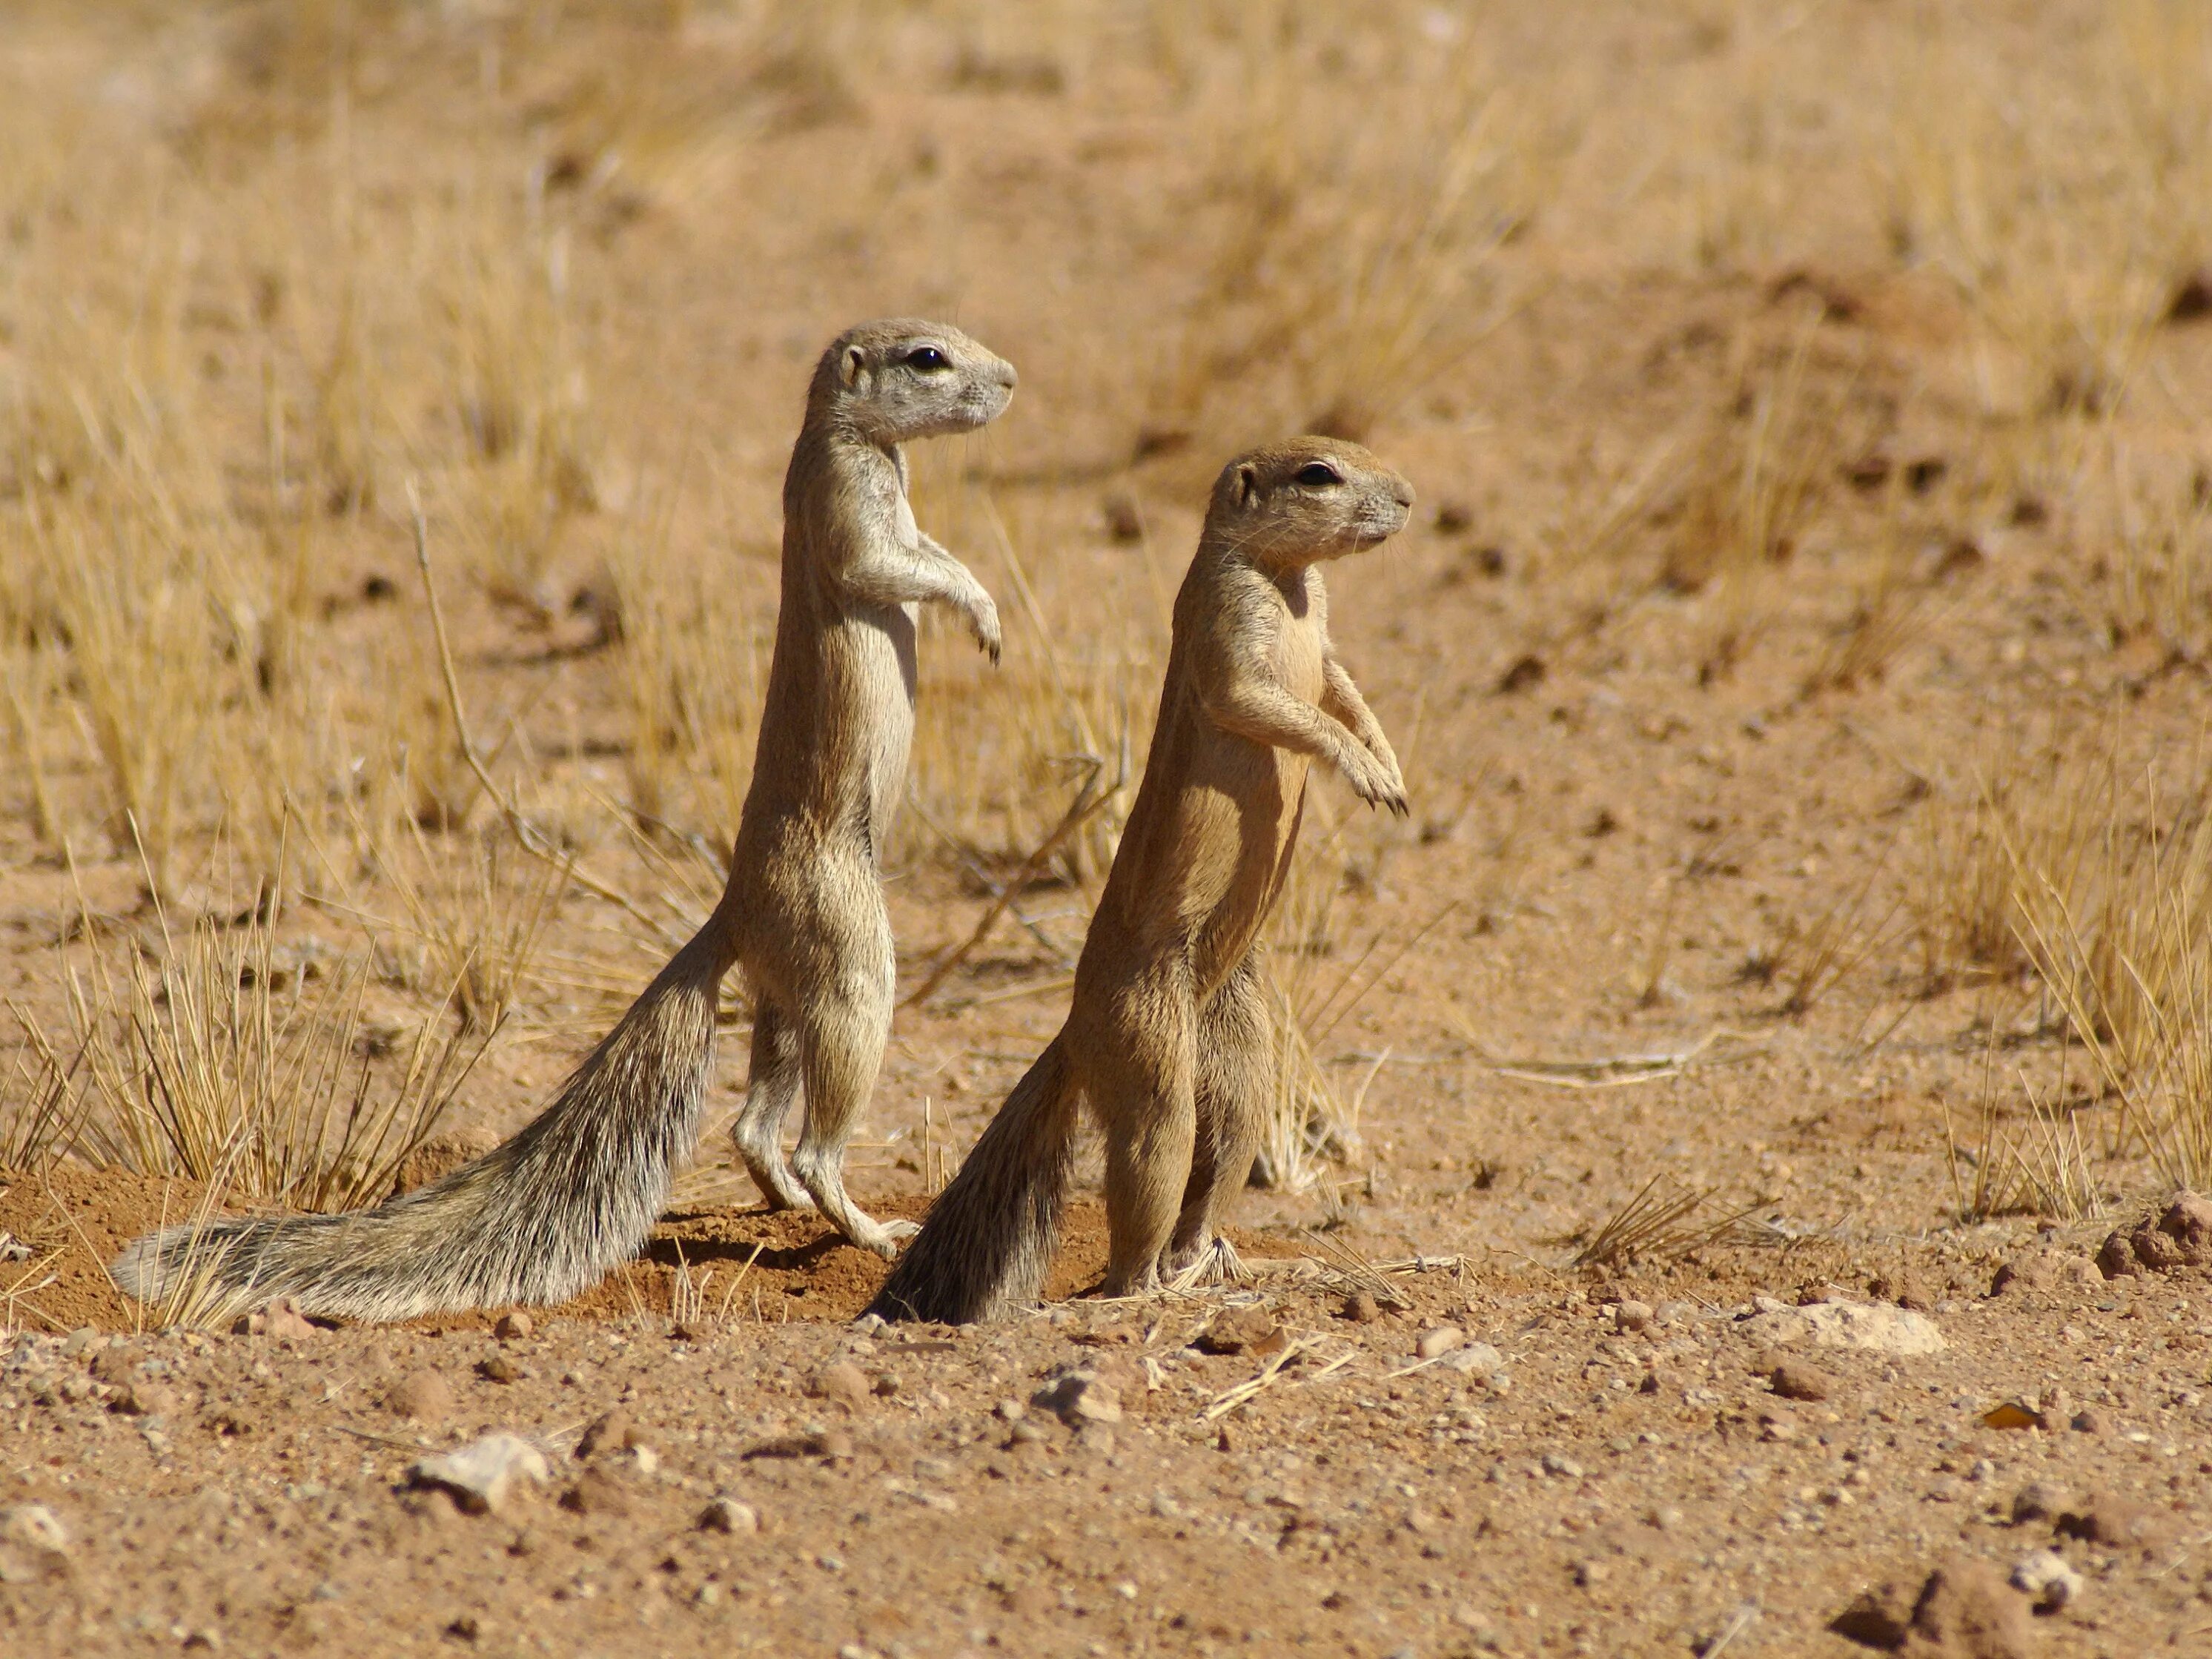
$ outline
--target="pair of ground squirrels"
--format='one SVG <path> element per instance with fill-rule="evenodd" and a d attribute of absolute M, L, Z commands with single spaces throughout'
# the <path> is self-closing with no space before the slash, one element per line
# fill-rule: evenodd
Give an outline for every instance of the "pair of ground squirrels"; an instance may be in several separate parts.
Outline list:
<path fill-rule="evenodd" d="M 933 600 L 955 609 L 995 662 L 1001 645 L 995 605 L 975 576 L 915 526 L 902 444 L 979 428 L 1005 411 L 1017 380 L 1012 366 L 949 325 L 893 319 L 842 334 L 818 361 L 785 483 L 781 604 L 754 774 L 720 902 L 537 1118 L 489 1154 L 386 1205 L 347 1215 L 202 1222 L 136 1240 L 114 1264 L 117 1281 L 141 1300 L 166 1304 L 185 1289 L 212 1316 L 284 1294 L 310 1314 L 380 1320 L 573 1297 L 639 1251 L 695 1141 L 713 1066 L 716 992 L 728 969 L 742 963 L 756 999 L 749 1087 L 732 1140 L 772 1207 L 817 1206 L 853 1243 L 891 1256 L 911 1223 L 879 1224 L 850 1202 L 842 1184 L 843 1148 L 872 1091 L 890 1026 L 896 962 L 875 853 L 903 785 L 915 714 L 916 607 Z M 1252 452 L 1224 470 L 1175 611 L 1170 661 L 1148 766 L 1082 956 L 1069 1020 L 993 1121 L 876 1301 L 884 1316 L 969 1322 L 1012 1310 L 1037 1296 L 1071 1173 L 1080 1101 L 1088 1098 L 1107 1135 L 1111 1295 L 1140 1290 L 1215 1247 L 1220 1210 L 1249 1170 L 1271 1092 L 1272 1048 L 1257 939 L 1287 873 L 1311 762 L 1332 765 L 1364 800 L 1404 811 L 1403 781 L 1386 738 L 1329 645 L 1320 562 L 1378 544 L 1405 524 L 1412 489 L 1358 446 L 1314 438 Z M 787 1165 L 781 1152 L 783 1121 L 803 1091 L 805 1127 Z"/>

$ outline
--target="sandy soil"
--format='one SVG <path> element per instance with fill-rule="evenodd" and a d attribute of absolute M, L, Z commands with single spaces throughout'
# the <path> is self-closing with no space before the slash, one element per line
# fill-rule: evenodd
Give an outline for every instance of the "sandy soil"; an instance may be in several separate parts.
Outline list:
<path fill-rule="evenodd" d="M 416 1650 L 459 1642 L 495 1652 L 1255 1653 L 1674 1653 L 1747 1641 L 1749 1652 L 1849 1652 L 1826 1627 L 1870 1581 L 1921 1583 L 1946 1558 L 1987 1561 L 1999 1576 L 2052 1544 L 2084 1580 L 2065 1613 L 2035 1620 L 2027 1650 L 2108 1655 L 2203 1651 L 2212 1589 L 2194 1565 L 2206 1526 L 2204 1277 L 2104 1281 L 2078 1238 L 2023 1242 L 1996 1296 L 1988 1259 L 1943 1246 L 1911 1253 L 1924 1281 L 1893 1280 L 1941 1332 L 1941 1352 L 1904 1355 L 1822 1346 L 1787 1329 L 1797 1297 L 1767 1254 L 1717 1250 L 1700 1269 L 1590 1285 L 1465 1260 L 1343 1274 L 1309 1260 L 1262 1261 L 1249 1291 L 1138 1306 L 1070 1303 L 1006 1328 L 855 1331 L 828 1302 L 860 1273 L 811 1271 L 818 1247 L 765 1251 L 755 1269 L 790 1316 L 672 1324 L 635 1274 L 630 1313 L 602 1294 L 498 1336 L 476 1319 L 282 1336 L 97 1329 L 14 1338 L 0 1372 L 0 1417 L 13 1451 L 1 1502 L 42 1506 L 67 1532 L 66 1550 L 0 1545 L 15 1651 L 125 1653 L 183 1644 L 257 1652 Z M 528 1437 L 550 1464 L 480 1513 L 409 1477 L 423 1458 L 498 1431 Z M 52 1212 L 126 1219 L 131 1206 L 81 1181 L 43 1200 Z M 1067 1421 L 1036 1399 L 1073 1372 L 1097 1380 Z M 1864 1300 L 1871 1291 L 1839 1264 L 1802 1293 Z M 757 1532 L 701 1525 L 715 1498 L 743 1504 Z M 714 1231 L 792 1239 L 807 1231 L 738 1216 Z M 626 1425 L 581 1457 L 582 1431 L 612 1413 Z M 2035 1426 L 1991 1427 L 2007 1405 L 2027 1407 Z M 1954 1640 L 1916 1652 L 2003 1652 Z"/>
<path fill-rule="evenodd" d="M 1360 1156 L 1304 1193 L 1249 1192 L 1237 1215 L 1250 1284 L 1122 1305 L 1085 1296 L 1104 1253 L 1099 1213 L 1080 1210 L 1044 1311 L 988 1330 L 854 1328 L 881 1266 L 803 1218 L 759 1214 L 716 1133 L 641 1264 L 505 1335 L 496 1311 L 387 1329 L 155 1332 L 100 1270 L 121 1240 L 193 1203 L 190 1184 L 75 1165 L 3 1177 L 0 1344 L 0 1645 L 9 1652 L 1019 1654 L 1855 1654 L 1877 1644 L 1929 1656 L 2212 1654 L 2212 1282 L 2196 1268 L 2107 1280 L 2091 1264 L 2110 1228 L 2160 1212 L 2169 1195 L 2139 1147 L 2100 1163 L 2101 1217 L 1960 1218 L 1991 1063 L 2081 1090 L 2059 1024 L 2024 975 L 1928 972 L 1913 927 L 1940 905 L 1929 817 L 1998 749 L 2124 720 L 2126 745 L 2186 749 L 2202 726 L 2203 664 L 2106 623 L 2103 522 L 1983 404 L 1988 342 L 1941 273 L 1889 258 L 1833 131 L 1811 118 L 1789 187 L 1813 206 L 1780 252 L 1686 262 L 1625 185 L 1705 27 L 1660 8 L 1585 7 L 1578 33 L 1501 17 L 1500 45 L 1559 64 L 1599 121 L 1534 230 L 1498 252 L 1510 299 L 1453 375 L 1368 434 L 1424 493 L 1407 536 L 1329 577 L 1341 647 L 1407 761 L 1416 811 L 1404 830 L 1364 824 L 1343 791 L 1318 787 L 1313 834 L 1351 823 L 1326 963 L 1368 987 L 1319 1055 L 1360 1114 Z M 772 615 L 775 488 L 807 360 L 851 316 L 943 309 L 1021 365 L 1020 401 L 967 466 L 1050 544 L 1047 605 L 1146 606 L 1190 542 L 1206 458 L 1131 461 L 1143 410 L 1099 395 L 1100 371 L 1188 276 L 1156 203 L 1199 199 L 1182 128 L 1114 62 L 1042 91 L 1000 61 L 860 89 L 857 111 L 763 125 L 737 178 L 591 208 L 607 337 L 635 377 L 611 422 L 717 434 L 713 506 L 685 505 L 674 538 Z M 879 1213 L 922 1214 L 934 1147 L 965 1146 L 1059 1022 L 1085 893 L 1052 889 L 899 1024 L 852 1179 Z M 1604 507 L 1659 447 L 1794 352 L 1826 401 L 1817 510 L 1758 589 L 1754 625 L 1716 666 L 1725 595 L 1663 575 L 1679 518 L 1641 498 L 1614 537 Z M 472 696 L 531 726 L 549 778 L 614 791 L 616 675 L 581 612 L 524 629 L 493 604 L 457 601 Z M 80 919 L 155 938 L 137 863 L 117 847 L 62 860 L 15 818 L 0 827 L 0 993 L 60 1030 Z M 500 1131 L 527 1119 L 620 1002 L 548 988 L 473 1074 L 460 1115 Z M 2109 429 L 2185 474 L 2204 459 L 2212 330 L 2186 318 L 2147 338 L 2137 393 Z M 889 891 L 909 979 L 982 915 L 975 881 L 909 827 Z M 388 503 L 337 542 L 315 578 L 337 639 L 365 638 L 411 556 Z M 24 58 L 88 88 L 140 86 L 155 33 L 56 9 Z M 410 1478 L 418 1462 L 505 1431 L 546 1461 L 482 1513 Z M 552 144 L 530 112 L 593 59 L 665 48 L 582 26 L 500 93 L 520 146 Z M 634 988 L 659 948 L 611 906 L 571 890 L 553 931 Z M 1914 1311 L 1942 1340 L 1928 1352 L 1819 1346 L 1799 1304 Z M 430 32 L 386 104 L 430 135 L 478 58 Z M 1689 1218 L 1610 1268 L 1573 1262 L 1643 1193 L 1706 1194 Z M 2063 63 L 2093 8 L 2008 6 L 1989 50 Z M 1887 580 L 1910 619 L 1871 672 L 1822 672 Z M 1828 12 L 1804 52 L 1848 65 L 1901 27 L 1887 7 Z M 924 732 L 979 673 L 933 637 L 921 696 Z M 2050 1548 L 2081 1581 L 2045 1613 L 2005 1579 Z M 284 937 L 307 962 L 346 930 L 339 908 L 295 907 Z M 1898 1619 L 1831 1626 L 1881 1585 L 1902 1587 Z M 729 1032 L 715 1103 L 734 1109 L 745 1044 Z M 1142 506 L 1141 548 L 1114 532 L 1123 495 Z M 614 1413 L 629 1425 L 580 1457 L 585 1430 Z M 588 586 L 588 545 L 548 580 Z"/>

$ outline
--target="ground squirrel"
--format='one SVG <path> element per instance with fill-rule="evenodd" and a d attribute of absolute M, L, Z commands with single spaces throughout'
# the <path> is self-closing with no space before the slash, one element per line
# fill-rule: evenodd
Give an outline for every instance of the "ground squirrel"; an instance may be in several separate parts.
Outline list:
<path fill-rule="evenodd" d="M 1216 482 L 1198 550 L 1174 607 L 1172 643 L 1154 738 L 1142 783 L 1079 959 L 1068 1019 L 990 1124 L 872 1304 L 880 1316 L 962 1322 L 998 1316 L 1036 1300 L 1052 1252 L 1073 1159 L 1079 1100 L 1087 1097 L 1104 1131 L 1110 1252 L 1104 1294 L 1134 1294 L 1214 1248 L 1221 1209 L 1248 1175 L 1272 1097 L 1272 1037 L 1258 937 L 1286 877 L 1312 761 L 1332 765 L 1363 799 L 1404 813 L 1403 780 L 1389 741 L 1330 645 L 1320 562 L 1376 545 L 1403 527 L 1414 495 L 1407 482 L 1357 445 L 1311 437 L 1256 451 L 1230 464 Z"/>
<path fill-rule="evenodd" d="M 954 328 L 896 319 L 856 327 L 833 343 L 816 368 L 785 484 L 781 611 L 755 767 L 725 890 L 717 908 L 535 1120 L 495 1150 L 423 1188 L 366 1212 L 174 1227 L 133 1243 L 114 1264 L 117 1281 L 143 1300 L 161 1302 L 184 1284 L 224 1308 L 290 1294 L 306 1312 L 378 1320 L 510 1303 L 553 1303 L 581 1291 L 639 1249 L 665 1200 L 675 1164 L 691 1154 L 712 1071 L 716 990 L 728 969 L 741 962 L 755 994 L 750 1087 L 732 1139 L 772 1205 L 817 1205 L 852 1242 L 889 1256 L 912 1223 L 879 1224 L 851 1204 L 841 1182 L 843 1146 L 873 1087 L 891 1021 L 896 963 L 876 854 L 903 785 L 915 714 L 916 604 L 938 600 L 956 608 L 995 662 L 1001 640 L 994 603 L 973 574 L 915 524 L 902 442 L 979 428 L 1006 410 L 1017 380 L 1013 368 Z M 803 1085 L 805 1127 L 788 1170 L 781 1153 L 780 1127 Z"/>

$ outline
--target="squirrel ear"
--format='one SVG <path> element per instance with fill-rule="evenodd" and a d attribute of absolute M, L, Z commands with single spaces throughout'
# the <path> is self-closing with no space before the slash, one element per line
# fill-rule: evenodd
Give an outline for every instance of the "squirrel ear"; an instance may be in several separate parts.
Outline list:
<path fill-rule="evenodd" d="M 861 378 L 866 362 L 866 354 L 859 345 L 848 346 L 842 356 L 840 369 L 842 381 L 848 389 L 854 387 Z"/>
<path fill-rule="evenodd" d="M 1240 505 L 1249 508 L 1255 501 L 1258 493 L 1258 474 L 1256 467 L 1248 464 L 1238 468 L 1238 495 Z"/>

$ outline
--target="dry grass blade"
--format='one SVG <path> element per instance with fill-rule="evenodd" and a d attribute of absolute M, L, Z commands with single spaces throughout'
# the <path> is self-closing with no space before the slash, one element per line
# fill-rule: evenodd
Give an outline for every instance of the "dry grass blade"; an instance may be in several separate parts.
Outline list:
<path fill-rule="evenodd" d="M 408 491 L 412 517 L 416 563 L 434 632 L 440 668 L 458 748 L 484 793 L 494 801 L 520 845 L 532 854 L 561 869 L 563 877 L 619 908 L 656 933 L 665 932 L 659 921 L 640 908 L 627 895 L 576 868 L 574 859 L 527 817 L 508 793 L 499 787 L 470 732 L 451 645 L 432 568 L 427 526 L 417 489 L 410 481 Z M 672 948 L 683 940 L 671 937 L 666 941 Z"/>
<path fill-rule="evenodd" d="M 1201 1413 L 1201 1420 L 1212 1421 L 1240 1409 L 1277 1382 L 1287 1368 L 1326 1340 L 1318 1334 L 1296 1338 L 1267 1360 L 1259 1374 L 1226 1390 L 1209 1404 Z"/>
<path fill-rule="evenodd" d="M 1495 1055 L 1470 1034 L 1469 1046 L 1480 1059 L 1499 1074 L 1520 1080 L 1573 1089 L 1618 1087 L 1678 1077 L 1702 1065 L 1726 1065 L 1747 1060 L 1765 1052 L 1771 1045 L 1756 1042 L 1736 1031 L 1717 1027 L 1695 1042 L 1680 1049 L 1582 1059 L 1511 1058 Z"/>
<path fill-rule="evenodd" d="M 671 1286 L 671 1330 L 677 1334 L 702 1335 L 709 1329 L 708 1290 L 714 1271 L 710 1269 L 694 1276 L 678 1244 L 677 1248 L 678 1262 Z M 723 1306 L 726 1306 L 728 1298 L 726 1295 Z"/>
<path fill-rule="evenodd" d="M 1110 782 L 1104 780 L 1104 760 L 1097 757 L 1084 757 L 1089 771 L 1058 822 L 1002 886 L 995 900 L 964 940 L 945 953 L 919 986 L 899 1003 L 902 1008 L 921 1006 L 988 935 L 990 931 L 1064 845 L 1116 799 L 1127 782 L 1128 756 L 1126 744 L 1121 749 L 1121 764 Z"/>
<path fill-rule="evenodd" d="M 1385 1273 L 1351 1245 L 1331 1236 L 1307 1231 L 1302 1237 L 1318 1254 L 1308 1258 L 1343 1284 L 1371 1295 L 1378 1304 L 1402 1310 L 1410 1309 L 1413 1304 L 1391 1285 Z"/>
<path fill-rule="evenodd" d="M 1587 1239 L 1564 1241 L 1580 1244 L 1570 1264 L 1577 1268 L 1623 1267 L 1642 1260 L 1671 1260 L 1723 1237 L 1761 1206 L 1758 1201 L 1712 1219 L 1705 1214 L 1718 1189 L 1693 1188 L 1664 1173 L 1651 1177 L 1634 1196 Z"/>
<path fill-rule="evenodd" d="M 0 1120 L 0 1169 L 18 1172 L 38 1169 L 79 1139 L 90 1100 L 74 1086 L 78 1062 L 64 1063 L 26 1006 L 11 998 L 9 1005 L 29 1051 L 15 1057 L 18 1088 L 11 1092 L 15 1102 Z"/>
<path fill-rule="evenodd" d="M 721 1300 L 716 1316 L 718 1323 L 727 1322 L 731 1307 L 737 1295 L 766 1246 L 766 1240 L 756 1243 L 745 1262 L 732 1280 Z"/>

